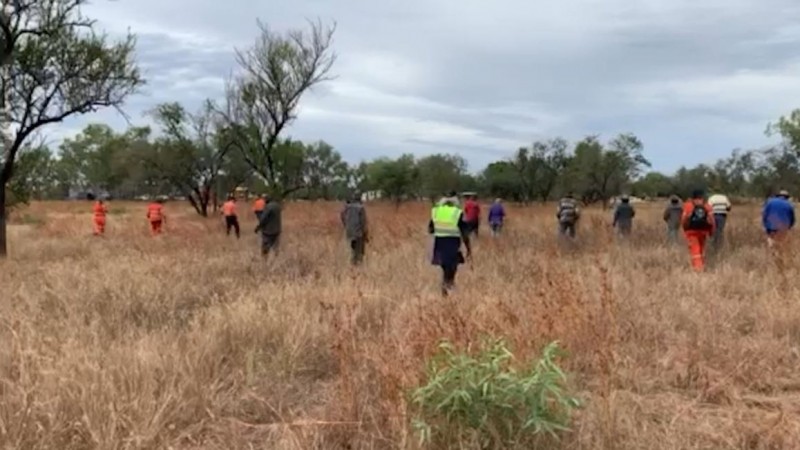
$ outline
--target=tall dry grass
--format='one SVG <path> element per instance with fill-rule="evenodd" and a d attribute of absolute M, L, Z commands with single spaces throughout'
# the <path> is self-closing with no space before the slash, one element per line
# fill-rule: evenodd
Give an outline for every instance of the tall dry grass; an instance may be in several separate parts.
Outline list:
<path fill-rule="evenodd" d="M 764 247 L 755 208 L 736 210 L 730 224 L 728 249 L 705 275 L 691 273 L 685 248 L 664 246 L 659 207 L 642 207 L 632 242 L 615 244 L 606 212 L 590 211 L 580 230 L 581 242 L 576 248 L 561 248 L 555 243 L 552 207 L 511 208 L 507 232 L 500 240 L 482 239 L 476 244 L 474 263 L 459 272 L 457 293 L 446 300 L 438 296 L 439 271 L 428 264 L 430 245 L 426 232 L 427 207 L 367 205 L 374 233 L 364 268 L 351 270 L 335 204 L 291 204 L 285 212 L 283 254 L 266 262 L 260 260 L 253 219 L 247 213 L 240 242 L 224 236 L 220 221 L 195 218 L 183 205 L 169 204 L 167 234 L 154 240 L 148 236 L 142 203 L 113 204 L 106 238 L 92 238 L 88 203 L 38 203 L 20 212 L 10 229 L 11 253 L 0 269 L 0 447 L 25 449 L 244 448 L 283 449 L 345 448 L 366 449 L 415 448 L 406 393 L 421 381 L 426 360 L 442 337 L 464 347 L 488 334 L 508 339 L 519 359 L 536 355 L 545 343 L 558 339 L 570 354 L 561 364 L 572 374 L 570 384 L 585 402 L 561 448 L 568 449 L 800 449 L 800 301 L 797 258 L 790 251 L 782 267 L 775 264 Z"/>

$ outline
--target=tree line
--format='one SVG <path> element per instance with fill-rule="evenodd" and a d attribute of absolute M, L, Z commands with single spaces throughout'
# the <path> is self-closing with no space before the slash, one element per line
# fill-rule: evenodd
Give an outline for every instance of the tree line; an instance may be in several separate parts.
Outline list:
<path fill-rule="evenodd" d="M 178 102 L 159 105 L 151 113 L 158 128 L 132 127 L 120 133 L 103 124 L 90 124 L 77 136 L 63 140 L 56 152 L 42 145 L 23 148 L 17 161 L 17 175 L 8 188 L 14 202 L 32 199 L 61 199 L 86 193 L 128 199 L 167 195 L 186 199 L 200 215 L 207 216 L 224 196 L 240 186 L 254 193 L 266 192 L 292 199 L 344 200 L 356 192 L 379 192 L 382 198 L 398 202 L 411 199 L 432 199 L 450 190 L 474 191 L 485 197 L 498 197 L 517 202 L 552 201 L 570 191 L 586 204 L 605 203 L 621 192 L 648 199 L 676 195 L 686 198 L 697 188 L 743 198 L 764 197 L 782 188 L 800 192 L 800 153 L 790 139 L 794 132 L 800 137 L 800 116 L 781 119 L 772 131 L 786 137 L 781 144 L 761 150 L 735 151 L 714 163 L 681 168 L 671 175 L 649 170 L 650 162 L 642 155 L 643 144 L 634 134 L 622 134 L 606 142 L 593 135 L 572 144 L 560 137 L 519 148 L 512 156 L 489 164 L 477 174 L 469 171 L 466 159 L 456 154 L 436 154 L 420 157 L 408 154 L 394 158 L 382 157 L 354 164 L 347 163 L 336 149 L 324 141 L 306 143 L 288 138 L 277 140 L 271 153 L 274 182 L 254 169 L 246 154 L 238 150 L 224 123 L 216 120 L 212 101 L 207 101 L 197 113 L 188 113 Z"/>

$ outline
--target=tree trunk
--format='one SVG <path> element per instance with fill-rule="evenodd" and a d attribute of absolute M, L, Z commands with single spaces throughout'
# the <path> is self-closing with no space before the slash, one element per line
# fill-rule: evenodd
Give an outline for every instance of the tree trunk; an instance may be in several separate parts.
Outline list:
<path fill-rule="evenodd" d="M 7 235 L 6 194 L 4 186 L 0 185 L 0 258 L 3 258 L 7 256 Z"/>

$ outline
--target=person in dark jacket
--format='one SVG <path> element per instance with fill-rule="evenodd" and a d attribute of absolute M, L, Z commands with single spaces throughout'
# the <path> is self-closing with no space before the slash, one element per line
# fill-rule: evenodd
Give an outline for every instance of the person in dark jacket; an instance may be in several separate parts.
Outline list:
<path fill-rule="evenodd" d="M 461 251 L 462 241 L 467 251 L 467 259 L 471 258 L 471 248 L 469 235 L 471 231 L 469 224 L 464 219 L 464 214 L 458 206 L 457 195 L 453 192 L 443 199 L 431 209 L 431 218 L 428 225 L 429 234 L 434 235 L 434 245 L 432 259 L 432 264 L 440 266 L 443 272 L 441 291 L 443 296 L 448 296 L 450 291 L 454 288 L 457 270 L 459 265 L 464 263 L 465 259 Z"/>
<path fill-rule="evenodd" d="M 362 263 L 364 257 L 366 244 L 369 240 L 366 211 L 362 202 L 360 195 L 356 194 L 346 204 L 340 216 L 342 224 L 345 230 L 346 237 L 350 244 L 351 250 L 351 264 L 358 265 Z"/>
<path fill-rule="evenodd" d="M 500 233 L 504 224 L 506 215 L 504 207 L 500 198 L 496 198 L 489 210 L 488 217 L 488 221 L 493 237 L 497 237 Z"/>
<path fill-rule="evenodd" d="M 676 196 L 672 196 L 663 213 L 663 219 L 667 226 L 667 242 L 670 244 L 677 244 L 679 240 L 679 235 L 682 224 L 681 225 L 681 220 L 683 212 L 683 206 L 680 198 Z"/>
<path fill-rule="evenodd" d="M 559 225 L 559 232 L 560 236 L 572 239 L 576 238 L 576 230 L 577 224 L 580 218 L 580 210 L 577 202 L 572 193 L 568 193 L 565 197 L 560 200 L 558 204 L 556 215 Z"/>
<path fill-rule="evenodd" d="M 255 230 L 256 233 L 261 232 L 262 242 L 262 256 L 267 257 L 270 252 L 278 253 L 280 237 L 282 229 L 282 221 L 281 217 L 282 213 L 280 204 L 277 200 L 270 198 L 265 206 L 259 219 L 259 222 Z"/>
<path fill-rule="evenodd" d="M 620 197 L 620 202 L 616 207 L 614 212 L 613 225 L 621 236 L 626 237 L 631 234 L 633 220 L 635 216 L 635 210 L 631 204 L 629 196 L 624 195 Z"/>
<path fill-rule="evenodd" d="M 795 215 L 794 206 L 791 202 L 789 192 L 782 190 L 778 195 L 771 198 L 765 203 L 762 213 L 762 223 L 768 239 L 768 243 L 771 248 L 782 243 L 786 238 L 789 231 L 795 226 Z"/>

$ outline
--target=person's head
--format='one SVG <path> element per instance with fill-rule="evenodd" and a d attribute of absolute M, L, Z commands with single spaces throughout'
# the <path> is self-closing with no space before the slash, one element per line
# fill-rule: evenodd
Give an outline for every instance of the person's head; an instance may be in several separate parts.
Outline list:
<path fill-rule="evenodd" d="M 449 191 L 446 196 L 445 196 L 440 200 L 440 204 L 454 206 L 458 204 L 458 196 L 456 192 L 454 191 Z"/>
<path fill-rule="evenodd" d="M 565 197 L 570 199 L 574 199 L 574 193 L 570 191 L 568 192 L 567 192 Z"/>
<path fill-rule="evenodd" d="M 500 204 L 502 203 L 502 199 L 500 198 L 496 198 L 494 201 L 495 204 Z"/>
<path fill-rule="evenodd" d="M 267 200 L 269 199 L 267 194 L 265 193 L 264 192 L 261 196 L 262 199 L 266 201 Z"/>
<path fill-rule="evenodd" d="M 781 198 L 788 199 L 791 197 L 788 191 L 786 190 L 780 190 L 777 196 Z"/>
<path fill-rule="evenodd" d="M 235 201 L 235 196 L 233 194 L 229 194 L 227 197 L 227 200 L 230 201 Z"/>
<path fill-rule="evenodd" d="M 623 195 L 620 197 L 620 201 L 625 204 L 629 203 L 630 201 L 630 197 L 627 195 Z"/>
<path fill-rule="evenodd" d="M 674 195 L 670 197 L 670 202 L 672 205 L 676 205 L 680 203 L 680 199 L 678 196 Z"/>
<path fill-rule="evenodd" d="M 693 200 L 697 200 L 704 199 L 705 195 L 703 190 L 699 189 L 697 189 L 692 192 L 692 198 Z"/>
<path fill-rule="evenodd" d="M 351 202 L 361 202 L 362 196 L 360 192 L 353 192 L 350 197 L 349 200 Z"/>
<path fill-rule="evenodd" d="M 156 202 L 159 204 L 163 204 L 165 203 L 165 199 L 163 198 L 157 198 Z"/>

